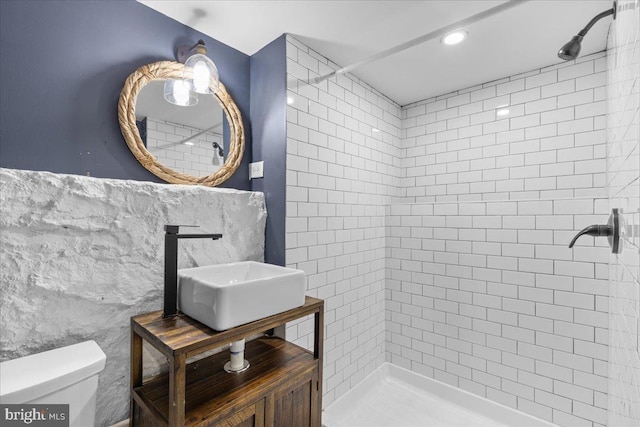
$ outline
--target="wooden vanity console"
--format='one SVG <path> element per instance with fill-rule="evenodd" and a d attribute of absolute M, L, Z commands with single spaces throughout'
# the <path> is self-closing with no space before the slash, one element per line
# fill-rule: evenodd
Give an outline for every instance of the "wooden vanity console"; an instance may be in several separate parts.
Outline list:
<path fill-rule="evenodd" d="M 146 427 L 166 426 L 283 427 L 321 427 L 322 367 L 323 322 L 324 304 L 322 300 L 306 296 L 305 304 L 298 308 L 224 331 L 218 332 L 182 314 L 166 319 L 162 319 L 162 310 L 131 317 L 131 396 L 130 425 Z M 275 336 L 266 333 L 286 323 L 311 314 L 315 318 L 314 351 L 309 351 Z M 244 372 L 231 374 L 224 371 L 223 366 L 230 359 L 228 350 L 191 362 L 186 360 L 207 351 L 222 347 L 240 339 L 257 335 L 262 336 L 246 343 L 245 356 L 252 366 Z M 168 358 L 169 372 L 143 380 L 142 352 L 142 339 L 146 341 Z"/>

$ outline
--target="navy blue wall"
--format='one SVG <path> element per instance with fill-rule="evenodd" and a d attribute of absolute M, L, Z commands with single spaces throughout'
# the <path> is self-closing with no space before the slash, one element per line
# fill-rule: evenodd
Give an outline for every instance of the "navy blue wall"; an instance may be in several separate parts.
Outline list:
<path fill-rule="evenodd" d="M 205 39 L 209 55 L 217 65 L 222 80 L 241 111 L 245 127 L 246 151 L 238 171 L 222 187 L 265 192 L 268 211 L 266 235 L 265 261 L 284 266 L 285 258 L 286 63 L 286 39 L 283 35 L 251 57 L 238 51 L 132 0 L 114 1 L 0 1 L 0 45 L 2 56 L 0 63 L 0 167 L 57 172 L 98 177 L 163 182 L 139 164 L 129 150 L 120 132 L 117 116 L 117 103 L 122 86 L 128 75 L 141 65 L 161 60 L 174 60 L 176 47 Z M 248 162 L 265 160 L 264 179 L 248 180 Z"/>
<path fill-rule="evenodd" d="M 2 1 L 0 5 L 0 45 L 2 56 L 0 63 L 0 167 L 39 170 L 110 178 L 161 181 L 142 167 L 134 158 L 121 135 L 117 119 L 117 102 L 123 84 L 128 75 L 141 65 L 160 60 L 174 60 L 177 46 L 193 43 L 200 38 L 205 40 L 209 56 L 217 65 L 221 78 L 243 115 L 246 134 L 246 151 L 238 172 L 222 186 L 249 190 L 251 185 L 246 172 L 251 159 L 250 94 L 250 57 L 134 1 Z"/>
<path fill-rule="evenodd" d="M 265 242 L 265 262 L 280 265 L 285 265 L 285 207 L 286 109 L 286 36 L 283 35 L 266 46 L 251 57 L 251 117 L 253 137 L 253 162 L 264 160 L 264 178 L 251 180 L 252 190 L 264 192 L 268 211 Z"/>

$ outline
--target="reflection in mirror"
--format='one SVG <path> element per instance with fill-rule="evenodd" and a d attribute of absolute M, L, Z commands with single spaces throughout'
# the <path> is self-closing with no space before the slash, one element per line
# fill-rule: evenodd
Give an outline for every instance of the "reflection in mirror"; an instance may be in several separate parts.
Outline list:
<path fill-rule="evenodd" d="M 198 103 L 192 106 L 177 106 L 166 101 L 163 96 L 164 81 L 155 80 L 142 88 L 136 102 L 136 122 L 143 142 L 148 151 L 161 163 L 179 172 L 197 177 L 209 175 L 216 172 L 224 163 L 224 156 L 225 136 L 224 116 L 222 108 L 214 95 L 198 94 Z"/>

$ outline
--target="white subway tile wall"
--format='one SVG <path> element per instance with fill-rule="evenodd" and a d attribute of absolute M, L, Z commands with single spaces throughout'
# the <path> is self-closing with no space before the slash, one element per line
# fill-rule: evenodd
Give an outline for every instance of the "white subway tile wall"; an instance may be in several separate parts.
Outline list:
<path fill-rule="evenodd" d="M 606 53 L 599 53 L 415 103 L 403 108 L 403 165 L 408 172 L 403 180 L 407 205 L 390 205 L 387 218 L 387 360 L 563 426 L 596 426 L 607 423 L 608 253 L 605 242 L 582 241 L 571 251 L 567 246 L 577 229 L 607 220 L 608 208 L 606 197 Z"/>
<path fill-rule="evenodd" d="M 219 155 L 218 150 L 213 148 L 212 143 L 217 142 L 222 148 L 222 135 L 210 131 L 189 140 L 187 144 L 180 142 L 201 132 L 202 130 L 180 124 L 147 118 L 147 148 L 162 164 L 173 169 L 178 172 L 198 177 L 214 173 L 224 164 L 224 158 Z"/>
<path fill-rule="evenodd" d="M 307 274 L 308 294 L 325 299 L 324 390 L 323 403 L 325 407 L 381 365 L 385 359 L 384 325 L 385 297 L 385 206 L 398 198 L 400 183 L 400 144 L 401 110 L 399 106 L 350 74 L 334 77 L 319 84 L 308 84 L 308 80 L 340 68 L 290 36 L 287 36 L 287 76 L 288 80 L 286 208 L 286 265 L 304 270 Z M 306 347 L 312 346 L 313 320 L 308 320 L 288 325 L 286 337 Z"/>
<path fill-rule="evenodd" d="M 324 406 L 328 405 L 380 365 L 385 355 L 389 361 L 564 426 L 601 426 L 607 423 L 607 395 L 609 322 L 608 253 L 606 243 L 585 237 L 572 251 L 566 247 L 577 230 L 589 224 L 604 222 L 608 213 L 606 148 L 607 58 L 603 52 L 401 107 L 351 75 L 334 76 L 318 84 L 308 84 L 309 80 L 340 68 L 290 36 L 286 37 L 288 70 L 286 264 L 308 272 L 308 294 L 326 299 Z M 304 346 L 310 347 L 311 319 L 288 325 L 287 336 Z"/>
<path fill-rule="evenodd" d="M 606 196 L 606 110 L 606 55 L 602 52 L 580 58 L 576 61 L 552 66 L 407 105 L 402 109 L 403 153 L 401 164 L 407 171 L 401 185 L 407 190 L 404 202 L 440 202 L 482 200 L 541 199 Z"/>
<path fill-rule="evenodd" d="M 395 204 L 387 208 L 386 244 L 387 248 L 387 361 L 563 426 L 597 426 L 606 424 L 607 415 L 608 273 L 608 248 L 604 242 L 588 238 L 581 240 L 572 251 L 567 245 L 575 231 L 608 214 L 607 198 L 561 200 L 461 202 L 453 203 Z"/>
<path fill-rule="evenodd" d="M 618 15 L 611 28 L 608 41 L 607 128 L 607 180 L 611 207 L 623 209 L 627 223 L 624 252 L 617 256 L 611 256 L 609 314 L 610 318 L 609 351 L 610 366 L 609 377 L 608 426 L 629 427 L 640 425 L 640 271 L 639 238 L 640 222 L 640 140 L 639 123 L 640 85 L 640 1 L 620 1 Z"/>

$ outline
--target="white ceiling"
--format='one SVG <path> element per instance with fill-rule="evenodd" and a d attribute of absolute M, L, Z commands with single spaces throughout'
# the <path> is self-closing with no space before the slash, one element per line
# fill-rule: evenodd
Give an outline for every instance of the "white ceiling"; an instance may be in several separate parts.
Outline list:
<path fill-rule="evenodd" d="M 270 1 L 266 0 L 254 1 L 138 0 L 144 4 L 249 55 L 253 54 L 283 33 L 289 33 L 327 58 L 344 67 L 362 59 L 418 37 L 502 3 L 494 0 L 364 1 Z M 357 69 L 354 74 L 399 104 L 404 105 L 438 95 L 561 62 L 556 56 L 558 49 L 580 30 L 597 14 L 612 7 L 611 0 L 532 0 L 465 28 L 470 36 L 461 45 L 445 46 L 438 40 L 433 40 Z M 607 32 L 612 18 L 608 17 L 594 26 L 583 42 L 581 56 L 605 49 Z"/>

